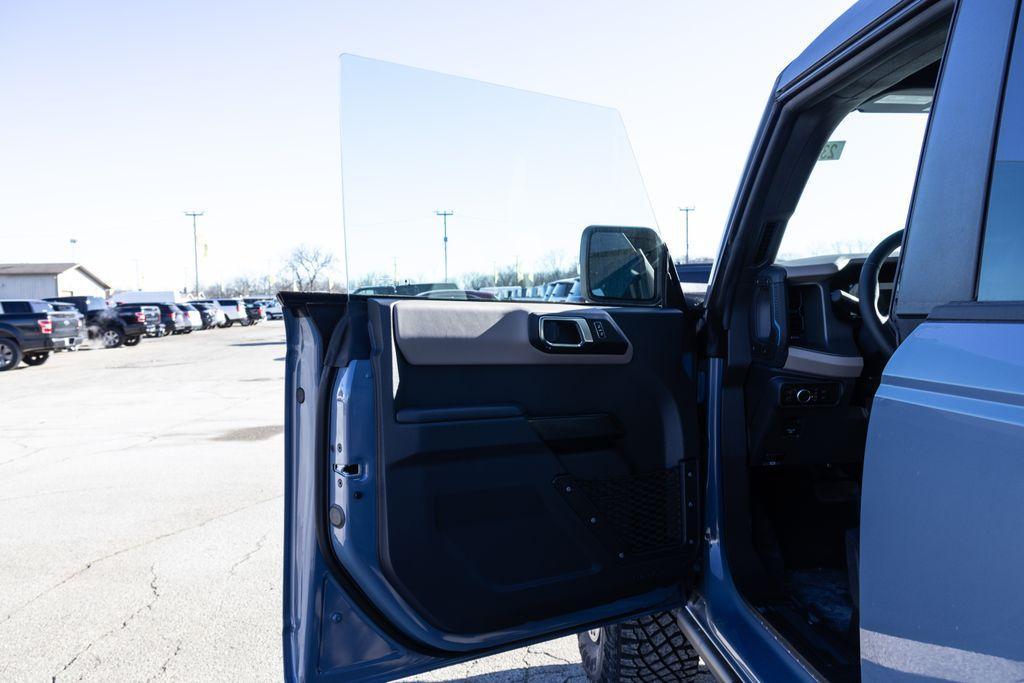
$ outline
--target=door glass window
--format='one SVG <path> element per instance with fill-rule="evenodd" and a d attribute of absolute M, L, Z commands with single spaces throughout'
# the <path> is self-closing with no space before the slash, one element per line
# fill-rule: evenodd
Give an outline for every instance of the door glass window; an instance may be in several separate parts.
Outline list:
<path fill-rule="evenodd" d="M 917 95 L 895 94 L 882 97 L 872 111 L 854 111 L 847 115 L 835 129 L 822 149 L 794 212 L 787 224 L 777 257 L 780 262 L 811 257 L 868 253 L 886 236 L 905 226 L 911 200 L 931 102 L 931 93 L 923 92 Z M 910 96 L 918 98 L 905 103 Z"/>
<path fill-rule="evenodd" d="M 589 225 L 657 226 L 623 123 L 614 109 L 345 54 L 341 59 L 341 146 L 346 284 L 352 293 L 442 299 L 568 301 L 579 267 L 580 238 Z"/>
<path fill-rule="evenodd" d="M 1024 300 L 1024 124 L 1024 48 L 1022 35 L 1018 33 L 1009 72 L 1004 100 L 995 159 L 991 180 L 978 287 L 978 299 L 990 301 Z"/>
<path fill-rule="evenodd" d="M 32 308 L 29 302 L 13 301 L 3 303 L 5 313 L 32 313 Z"/>

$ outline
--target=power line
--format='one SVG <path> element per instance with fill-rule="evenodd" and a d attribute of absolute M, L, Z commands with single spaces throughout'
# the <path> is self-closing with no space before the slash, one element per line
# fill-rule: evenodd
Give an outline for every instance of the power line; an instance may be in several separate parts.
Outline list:
<path fill-rule="evenodd" d="M 184 215 L 192 217 L 193 227 L 194 249 L 195 286 L 194 294 L 198 299 L 199 293 L 198 255 L 197 225 L 196 222 L 196 217 L 205 215 L 205 211 L 186 211 Z"/>
<path fill-rule="evenodd" d="M 436 210 L 434 214 L 443 217 L 443 235 L 444 257 L 444 282 L 448 283 L 448 253 L 447 248 L 448 244 L 447 227 L 447 217 L 454 214 L 454 210 Z"/>
<path fill-rule="evenodd" d="M 695 211 L 695 207 L 690 206 L 688 207 L 679 207 L 679 211 L 684 212 L 685 218 L 685 263 L 689 263 L 689 216 L 691 212 Z"/>

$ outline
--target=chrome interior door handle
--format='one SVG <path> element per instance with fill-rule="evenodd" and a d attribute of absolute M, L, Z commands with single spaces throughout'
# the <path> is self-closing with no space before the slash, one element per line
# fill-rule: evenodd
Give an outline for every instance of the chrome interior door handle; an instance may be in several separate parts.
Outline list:
<path fill-rule="evenodd" d="M 543 315 L 538 318 L 538 332 L 540 340 L 545 344 L 554 348 L 580 348 L 594 341 L 588 321 L 583 317 L 552 315 Z"/>

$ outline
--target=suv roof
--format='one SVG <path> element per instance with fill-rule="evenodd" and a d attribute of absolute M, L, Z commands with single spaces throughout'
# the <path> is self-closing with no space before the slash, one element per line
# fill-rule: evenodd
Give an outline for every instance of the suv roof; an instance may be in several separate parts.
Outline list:
<path fill-rule="evenodd" d="M 864 32 L 888 16 L 896 6 L 902 4 L 900 0 L 859 0 L 834 21 L 787 66 L 779 77 L 776 86 L 777 92 L 786 89 L 813 67 L 859 34 Z"/>

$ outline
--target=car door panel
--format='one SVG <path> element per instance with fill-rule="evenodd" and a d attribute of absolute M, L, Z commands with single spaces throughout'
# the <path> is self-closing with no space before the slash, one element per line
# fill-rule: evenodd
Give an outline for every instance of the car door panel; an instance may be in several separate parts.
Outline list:
<path fill-rule="evenodd" d="M 340 524 L 326 524 L 329 549 L 344 576 L 324 579 L 343 589 L 340 611 L 363 610 L 363 618 L 350 620 L 382 638 L 372 650 L 387 661 L 426 652 L 438 661 L 480 653 L 574 628 L 680 604 L 697 537 L 696 398 L 690 374 L 693 324 L 680 310 L 528 306 L 513 303 L 435 302 L 351 299 L 347 353 L 329 392 L 330 454 L 323 472 L 330 480 L 321 514 Z M 627 341 L 628 353 L 585 356 L 546 353 L 536 347 L 529 331 L 538 318 L 532 309 L 602 321 Z M 319 659 L 356 670 L 368 663 L 356 655 L 325 655 L 327 649 L 352 647 L 329 633 L 345 631 L 325 618 L 323 602 L 319 616 L 325 619 Z M 454 337 L 445 351 L 445 330 Z"/>
<path fill-rule="evenodd" d="M 611 548 L 588 527 L 611 524 L 611 518 L 582 519 L 555 487 L 555 479 L 564 474 L 588 476 L 603 471 L 627 478 L 638 473 L 671 472 L 666 453 L 678 460 L 682 449 L 682 382 L 664 367 L 665 356 L 605 365 L 603 357 L 583 366 L 581 357 L 551 356 L 538 351 L 529 343 L 527 308 L 518 304 L 394 301 L 381 300 L 368 303 L 373 329 L 380 423 L 384 500 L 382 521 L 388 541 L 380 556 L 387 579 L 436 628 L 454 636 L 498 633 L 530 620 L 532 614 L 558 610 L 568 612 L 595 606 L 594 591 L 618 590 L 630 595 L 673 583 L 679 569 L 659 559 L 617 558 L 626 548 Z M 531 424 L 532 418 L 571 419 L 581 415 L 607 415 L 624 427 L 619 433 L 582 432 L 576 438 L 545 440 Z M 677 367 L 682 366 L 682 313 L 661 312 L 633 315 L 622 313 L 627 337 L 662 332 L 657 343 L 677 341 Z M 409 410 L 476 410 L 510 403 L 520 407 L 523 414 L 508 417 L 402 424 L 391 418 Z M 429 549 L 441 572 L 424 566 L 423 548 Z M 438 341 L 446 331 L 453 340 L 447 354 Z M 588 311 L 617 326 L 607 309 Z M 656 519 L 636 520 L 637 534 Z M 412 341 L 427 341 L 434 350 L 425 352 Z"/>
<path fill-rule="evenodd" d="M 453 306 L 448 302 L 408 300 L 394 304 L 394 333 L 396 344 L 406 362 L 411 365 L 458 366 L 503 365 L 561 365 L 628 364 L 632 357 L 632 346 L 608 312 L 599 308 L 537 304 L 520 304 L 466 303 Z M 540 322 L 543 317 L 599 323 L 603 334 L 624 340 L 620 348 L 608 348 L 596 343 L 576 349 L 579 355 L 557 353 L 567 347 L 547 347 L 538 343 Z"/>
<path fill-rule="evenodd" d="M 966 679 L 993 680 L 1019 679 L 1024 671 L 1019 635 L 1024 629 L 1024 609 L 1013 588 L 1019 584 L 1019 568 L 1024 562 L 1024 544 L 1020 543 L 1019 521 L 1024 514 L 1020 483 L 1024 477 L 1024 458 L 1019 445 L 1024 437 L 1024 368 L 1019 351 L 1024 345 L 1024 324 L 1004 322 L 928 322 L 918 327 L 890 359 L 874 403 L 869 429 L 863 486 L 860 569 L 862 671 L 867 680 L 896 680 L 896 672 L 947 678 L 950 671 L 960 671 Z"/>

